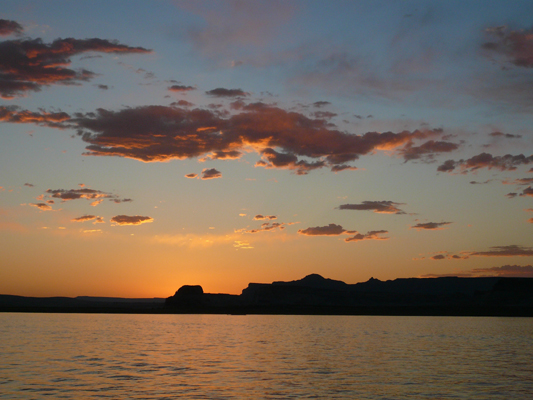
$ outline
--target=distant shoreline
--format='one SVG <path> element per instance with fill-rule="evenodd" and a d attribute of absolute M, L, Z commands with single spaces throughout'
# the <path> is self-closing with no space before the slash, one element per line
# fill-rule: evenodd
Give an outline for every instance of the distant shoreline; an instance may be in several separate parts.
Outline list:
<path fill-rule="evenodd" d="M 351 284 L 326 278 L 312 273 L 300 280 L 288 282 L 273 282 L 269 284 L 251 283 L 238 295 L 204 293 L 200 285 L 184 285 L 169 298 L 135 299 L 80 296 L 75 298 L 63 297 L 50 297 L 46 298 L 0 295 L 0 312 L 61 313 L 155 314 L 216 314 L 239 315 L 349 315 L 404 316 L 468 316 L 491 317 L 533 317 L 533 278 L 503 278 L 495 277 L 473 278 L 444 277 L 440 278 L 413 278 L 382 281 L 372 278 L 366 282 Z"/>
<path fill-rule="evenodd" d="M 292 308 L 282 307 L 278 308 L 264 307 L 225 309 L 227 308 L 215 308 L 211 309 L 203 308 L 171 309 L 163 307 L 149 309 L 102 307 L 67 308 L 59 307 L 32 307 L 0 306 L 0 313 L 30 313 L 71 314 L 121 314 L 182 315 L 188 314 L 209 315 L 306 315 L 339 316 L 416 316 L 469 317 L 533 317 L 533 308 L 529 307 L 482 308 L 446 307 L 361 307 L 326 307 Z"/>

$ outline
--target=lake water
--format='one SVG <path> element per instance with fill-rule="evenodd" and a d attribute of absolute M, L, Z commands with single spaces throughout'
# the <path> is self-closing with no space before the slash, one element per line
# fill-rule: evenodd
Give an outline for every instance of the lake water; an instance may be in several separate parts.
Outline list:
<path fill-rule="evenodd" d="M 0 399 L 157 399 L 308 398 L 331 399 L 533 399 L 533 318 L 404 317 L 368 316 L 281 316 L 51 314 L 0 313 Z"/>

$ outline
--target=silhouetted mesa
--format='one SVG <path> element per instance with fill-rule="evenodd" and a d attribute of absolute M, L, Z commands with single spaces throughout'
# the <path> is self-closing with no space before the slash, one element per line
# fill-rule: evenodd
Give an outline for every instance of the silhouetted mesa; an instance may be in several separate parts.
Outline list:
<path fill-rule="evenodd" d="M 533 278 L 506 278 L 494 277 L 472 278 L 447 277 L 435 278 L 413 278 L 382 281 L 372 278 L 366 282 L 355 284 L 347 284 L 341 281 L 324 278 L 317 274 L 311 274 L 300 280 L 285 282 L 274 282 L 270 284 L 250 283 L 241 295 L 207 294 L 200 287 L 184 286 L 173 296 L 166 299 L 166 308 L 171 312 L 185 312 L 252 314 L 334 314 L 425 315 L 513 315 L 533 316 Z"/>
<path fill-rule="evenodd" d="M 533 278 L 507 278 L 493 277 L 471 278 L 448 277 L 432 278 L 412 278 L 383 281 L 372 278 L 366 282 L 351 284 L 324 278 L 317 274 L 311 274 L 300 280 L 285 282 L 277 281 L 269 284 L 251 283 L 238 295 L 205 293 L 200 285 L 184 285 L 172 296 L 166 299 L 134 299 L 99 297 L 60 297 L 40 298 L 4 295 L 0 295 L 0 312 L 71 312 L 112 313 L 198 313 L 221 314 L 313 314 L 336 315 L 426 315 L 533 316 Z"/>

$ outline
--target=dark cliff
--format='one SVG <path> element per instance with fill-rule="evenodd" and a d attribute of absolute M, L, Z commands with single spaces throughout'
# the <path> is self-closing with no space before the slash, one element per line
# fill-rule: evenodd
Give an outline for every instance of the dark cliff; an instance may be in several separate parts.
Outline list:
<path fill-rule="evenodd" d="M 177 312 L 192 312 L 199 310 L 207 312 L 297 314 L 366 314 L 411 315 L 533 315 L 533 278 L 500 278 L 496 277 L 474 278 L 445 277 L 441 278 L 414 278 L 383 281 L 372 278 L 366 282 L 355 284 L 347 284 L 343 282 L 324 278 L 316 274 L 311 274 L 300 280 L 287 282 L 274 282 L 270 284 L 250 283 L 240 296 L 215 294 L 182 294 L 178 292 L 166 300 L 166 307 Z"/>

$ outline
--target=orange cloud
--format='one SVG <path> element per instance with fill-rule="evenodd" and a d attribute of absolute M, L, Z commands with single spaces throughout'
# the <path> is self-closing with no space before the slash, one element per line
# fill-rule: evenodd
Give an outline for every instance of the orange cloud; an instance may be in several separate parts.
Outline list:
<path fill-rule="evenodd" d="M 335 130 L 324 119 L 311 119 L 300 113 L 287 111 L 278 107 L 262 103 L 252 103 L 235 105 L 237 113 L 229 115 L 227 111 L 208 109 L 189 109 L 172 106 L 145 106 L 114 111 L 99 109 L 94 113 L 77 114 L 70 120 L 78 129 L 83 140 L 88 143 L 85 155 L 102 156 L 116 156 L 136 159 L 145 162 L 162 162 L 171 160 L 199 157 L 217 159 L 235 159 L 251 149 L 259 153 L 262 158 L 256 165 L 268 168 L 291 169 L 302 175 L 314 169 L 328 167 L 336 171 L 355 168 L 345 164 L 375 150 L 400 148 L 414 141 L 440 135 L 442 130 L 423 130 L 384 133 L 368 132 L 361 136 Z M 206 127 L 214 129 L 201 130 Z M 300 158 L 307 157 L 311 161 Z"/>
<path fill-rule="evenodd" d="M 533 178 L 518 178 L 520 179 L 515 179 L 511 181 L 506 180 L 502 181 L 503 184 L 516 185 L 526 185 L 533 184 Z"/>
<path fill-rule="evenodd" d="M 139 225 L 145 223 L 149 223 L 153 222 L 154 219 L 150 217 L 146 216 L 137 216 L 139 215 L 132 216 L 122 215 L 118 215 L 111 218 L 111 222 L 115 224 L 116 225 Z"/>
<path fill-rule="evenodd" d="M 179 85 L 173 85 L 169 87 L 168 86 L 168 90 L 174 92 L 182 93 L 186 93 L 189 91 L 197 90 L 195 88 L 191 86 Z"/>
<path fill-rule="evenodd" d="M 22 110 L 17 106 L 0 106 L 0 122 L 19 123 L 31 123 L 43 126 L 58 128 L 65 128 L 69 126 L 65 123 L 70 119 L 70 115 L 64 112 L 59 112 L 49 113 L 45 111 L 37 112 L 33 112 L 26 110 Z M 0 95 L 1 93 L 1 84 L 0 82 Z"/>
<path fill-rule="evenodd" d="M 94 220 L 93 224 L 100 223 L 104 223 L 104 221 L 103 217 L 101 217 L 93 215 L 84 215 L 82 216 L 77 218 L 71 219 L 71 222 L 82 222 Z"/>
<path fill-rule="evenodd" d="M 48 211 L 52 210 L 52 207 L 49 205 L 45 203 L 29 203 L 29 205 L 34 207 L 38 208 L 43 211 Z"/>
<path fill-rule="evenodd" d="M 529 187 L 524 189 L 520 195 L 521 196 L 528 196 L 533 197 L 533 189 L 530 185 Z"/>

